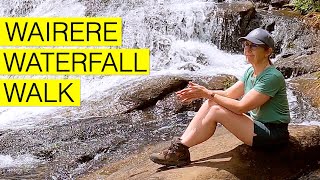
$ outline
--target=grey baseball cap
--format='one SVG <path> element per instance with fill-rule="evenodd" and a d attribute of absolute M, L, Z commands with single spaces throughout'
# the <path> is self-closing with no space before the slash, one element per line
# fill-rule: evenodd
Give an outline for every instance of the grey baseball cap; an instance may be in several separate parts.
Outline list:
<path fill-rule="evenodd" d="M 257 29 L 252 30 L 247 36 L 239 38 L 238 41 L 242 41 L 247 40 L 255 44 L 260 44 L 260 45 L 264 44 L 273 49 L 275 48 L 274 43 L 274 41 L 269 32 L 265 30 L 260 28 L 255 28 Z"/>

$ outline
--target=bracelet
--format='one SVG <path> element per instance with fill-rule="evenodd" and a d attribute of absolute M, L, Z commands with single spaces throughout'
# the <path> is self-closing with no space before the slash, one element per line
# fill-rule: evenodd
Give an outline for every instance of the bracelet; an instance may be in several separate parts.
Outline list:
<path fill-rule="evenodd" d="M 213 99 L 215 95 L 215 93 L 212 93 L 212 94 L 210 95 Z"/>

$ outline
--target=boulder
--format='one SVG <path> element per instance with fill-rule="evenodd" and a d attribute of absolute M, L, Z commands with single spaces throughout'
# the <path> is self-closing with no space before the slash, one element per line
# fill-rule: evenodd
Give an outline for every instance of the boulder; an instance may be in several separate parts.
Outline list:
<path fill-rule="evenodd" d="M 280 70 L 285 77 L 285 78 L 296 77 L 301 75 L 315 72 L 320 71 L 320 48 L 311 48 L 313 49 L 306 50 L 306 51 L 293 54 L 285 54 L 276 61 L 275 65 L 279 71 Z"/>
<path fill-rule="evenodd" d="M 277 149 L 267 151 L 261 150 L 255 150 L 241 142 L 224 128 L 218 128 L 214 136 L 205 142 L 201 144 L 191 148 L 191 153 L 192 163 L 186 167 L 178 168 L 160 166 L 150 161 L 148 157 L 151 152 L 158 151 L 169 143 L 162 143 L 152 147 L 145 148 L 144 152 L 126 159 L 106 166 L 97 171 L 80 178 L 83 179 L 197 179 L 201 180 L 212 179 L 295 179 L 317 166 L 320 160 L 320 126 L 289 126 L 290 138 L 290 142 L 287 146 Z"/>
<path fill-rule="evenodd" d="M 86 5 L 86 9 L 85 16 L 89 16 L 93 17 L 98 15 L 96 14 L 100 14 L 98 13 L 101 12 L 104 8 L 105 7 L 109 5 L 110 3 L 110 1 L 108 0 L 97 0 L 93 1 L 87 0 L 79 0 L 79 2 L 81 2 L 85 7 Z"/>
<path fill-rule="evenodd" d="M 271 0 L 271 4 L 273 8 L 274 7 L 280 8 L 284 5 L 289 3 L 290 0 Z"/>
<path fill-rule="evenodd" d="M 199 99 L 192 102 L 188 104 L 183 104 L 176 99 L 176 97 L 175 93 L 170 93 L 162 99 L 157 102 L 155 108 L 151 107 L 152 112 L 156 110 L 156 111 L 164 113 L 168 112 L 172 112 L 177 113 L 185 111 L 198 111 L 198 110 L 201 106 L 204 100 L 203 99 Z M 235 76 L 223 74 L 220 75 L 203 77 L 204 76 L 198 77 L 185 77 L 191 81 L 206 87 L 207 88 L 213 90 L 224 90 L 232 85 L 238 80 Z"/>
<path fill-rule="evenodd" d="M 319 95 L 320 89 L 320 71 L 318 71 L 318 72 L 310 74 L 308 74 L 298 77 L 291 79 L 290 82 L 295 89 L 298 93 L 298 95 L 302 97 L 311 103 L 312 106 L 315 107 L 319 108 L 320 106 L 320 93 Z"/>
<path fill-rule="evenodd" d="M 253 3 L 248 1 L 241 2 L 225 3 L 217 4 L 217 9 L 213 9 L 211 13 L 208 14 L 204 22 L 206 24 L 205 29 L 208 25 L 217 27 L 213 29 L 211 27 L 211 35 L 212 33 L 211 41 L 220 49 L 229 51 L 234 52 L 241 51 L 241 45 L 236 40 L 241 37 L 246 35 L 250 31 L 248 27 L 252 20 L 256 15 L 256 11 Z"/>
<path fill-rule="evenodd" d="M 77 118 L 83 118 L 89 116 L 105 116 L 128 113 L 135 111 L 146 111 L 149 113 L 154 114 L 157 112 L 174 113 L 191 110 L 192 111 L 196 111 L 202 105 L 202 100 L 197 100 L 190 104 L 183 104 L 176 99 L 175 92 L 180 90 L 186 87 L 189 81 L 193 81 L 210 89 L 224 89 L 234 83 L 238 79 L 235 77 L 230 75 L 202 76 L 177 76 L 164 75 L 160 76 L 151 76 L 146 78 L 142 78 L 131 82 L 131 83 L 119 86 L 104 93 L 100 96 L 96 96 L 88 99 L 88 100 L 81 102 L 81 107 L 77 107 L 77 112 L 85 112 L 91 114 L 77 114 Z M 74 110 L 65 111 L 66 114 L 69 113 Z M 116 91 L 116 89 L 121 89 L 121 91 Z M 65 112 L 57 112 L 59 114 Z M 108 96 L 103 95 L 108 93 Z"/>
<path fill-rule="evenodd" d="M 319 30 L 311 26 L 305 21 L 301 15 L 294 12 L 286 11 L 259 11 L 255 21 L 258 21 L 261 27 L 263 27 L 271 32 L 276 44 L 275 50 L 275 54 L 302 54 L 309 50 L 312 51 L 312 48 L 320 47 L 320 35 Z"/>
<path fill-rule="evenodd" d="M 155 105 L 157 101 L 163 99 L 167 95 L 174 92 L 182 89 L 187 86 L 189 80 L 183 78 L 171 76 L 159 76 L 161 77 L 151 78 L 138 82 L 134 83 L 133 86 L 127 86 L 126 90 L 121 93 L 118 98 L 118 103 L 128 107 L 126 112 L 129 112 L 135 109 L 138 110 L 142 110 L 148 107 Z"/>
<path fill-rule="evenodd" d="M 284 8 L 285 8 L 289 10 L 294 10 L 295 9 L 295 5 L 293 4 L 286 4 L 281 7 Z"/>

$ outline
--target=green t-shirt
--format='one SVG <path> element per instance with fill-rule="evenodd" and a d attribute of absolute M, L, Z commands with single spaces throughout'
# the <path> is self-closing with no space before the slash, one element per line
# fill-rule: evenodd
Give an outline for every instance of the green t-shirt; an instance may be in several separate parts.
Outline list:
<path fill-rule="evenodd" d="M 244 90 L 245 94 L 249 92 L 253 87 L 257 91 L 271 97 L 267 102 L 259 107 L 252 110 L 250 112 L 251 117 L 255 120 L 265 123 L 290 123 L 290 117 L 288 101 L 287 97 L 285 81 L 283 76 L 280 71 L 277 70 L 274 66 L 270 66 L 267 68 L 256 77 L 253 77 L 254 70 L 252 66 L 247 69 L 241 81 L 244 82 L 245 89 Z"/>

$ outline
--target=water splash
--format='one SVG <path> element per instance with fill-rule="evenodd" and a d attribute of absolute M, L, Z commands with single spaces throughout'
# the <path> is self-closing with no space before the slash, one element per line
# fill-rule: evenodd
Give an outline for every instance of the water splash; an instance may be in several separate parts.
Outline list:
<path fill-rule="evenodd" d="M 317 108 L 311 106 L 311 103 L 304 99 L 302 95 L 297 93 L 290 82 L 290 78 L 287 81 L 287 89 L 289 105 L 291 118 L 293 120 L 291 121 L 293 124 L 312 125 L 319 125 L 320 110 Z"/>
<path fill-rule="evenodd" d="M 28 16 L 33 17 L 81 17 L 85 15 L 85 13 L 86 7 L 80 3 L 79 2 L 78 0 L 67 0 L 69 1 L 63 0 L 47 0 L 37 6 Z"/>
<path fill-rule="evenodd" d="M 40 162 L 41 161 L 37 159 L 33 156 L 29 154 L 23 154 L 25 155 L 20 155 L 16 157 L 13 157 L 9 155 L 0 155 L 0 168 L 18 167 L 26 166 L 30 166 L 36 164 Z"/>

